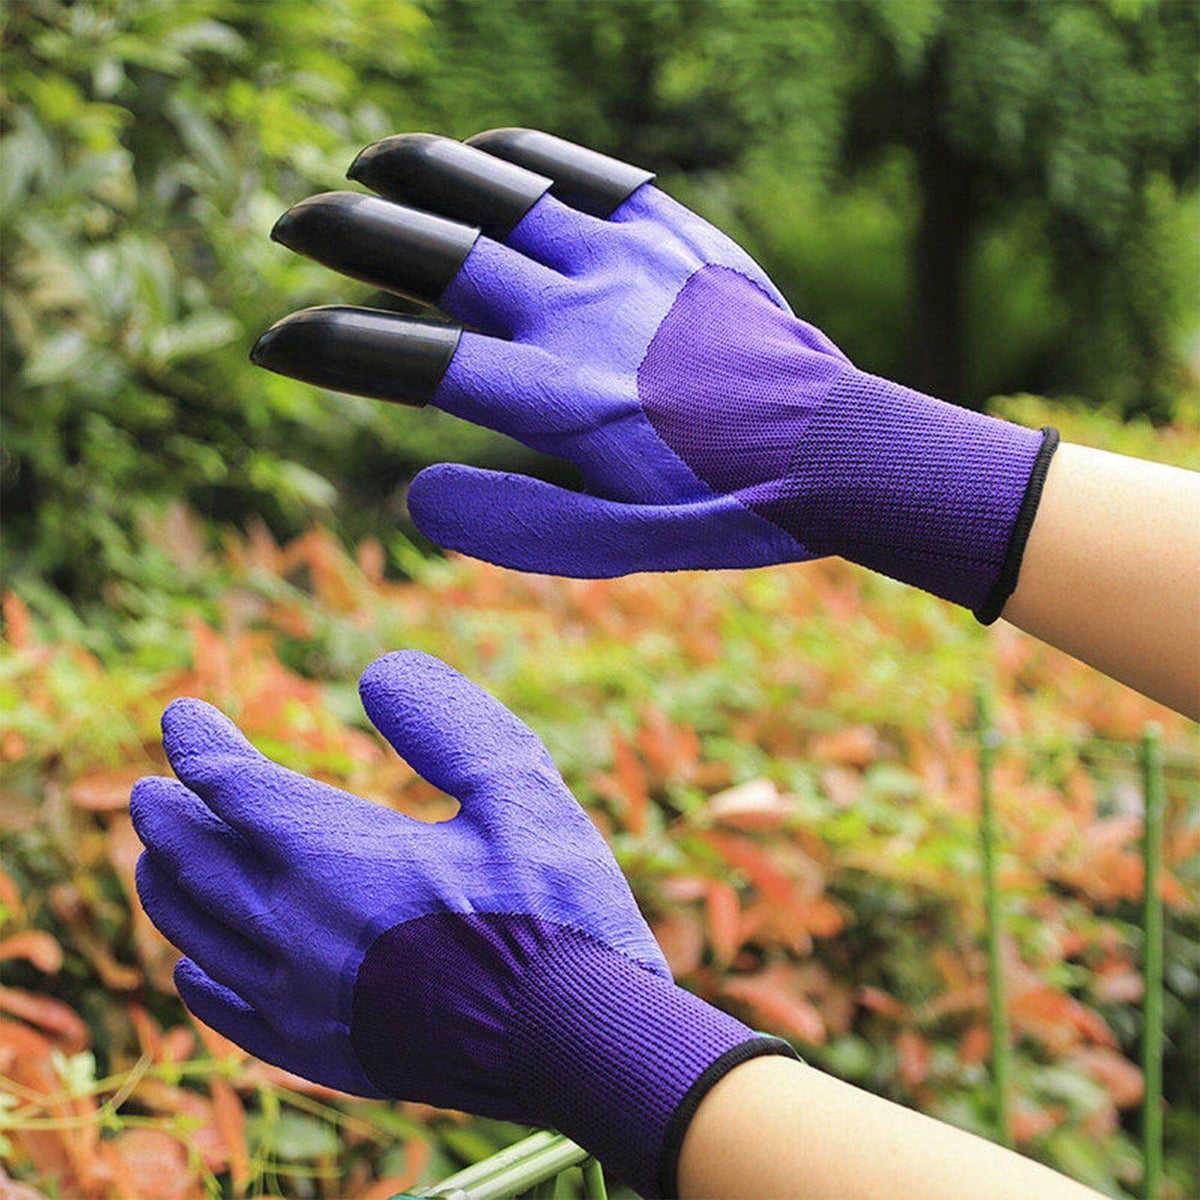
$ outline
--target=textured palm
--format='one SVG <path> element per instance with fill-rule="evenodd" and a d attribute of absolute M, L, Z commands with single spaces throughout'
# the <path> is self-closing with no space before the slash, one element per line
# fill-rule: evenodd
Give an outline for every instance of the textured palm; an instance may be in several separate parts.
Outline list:
<path fill-rule="evenodd" d="M 376 662 L 363 678 L 363 699 L 371 718 L 415 768 L 461 800 L 462 810 L 446 823 L 427 824 L 280 767 L 256 752 L 225 717 L 201 701 L 176 701 L 164 716 L 164 744 L 180 781 L 141 780 L 131 804 L 135 823 L 148 848 L 139 865 L 139 891 L 150 917 L 188 956 L 179 973 L 181 993 L 197 1014 L 263 1058 L 341 1089 L 374 1095 L 351 1044 L 351 1003 L 355 976 L 368 948 L 382 931 L 431 914 L 520 914 L 579 930 L 657 974 L 670 975 L 606 844 L 567 789 L 537 737 L 493 699 L 435 659 L 403 653 Z M 453 1012 L 442 1011 L 437 1026 L 415 1034 L 435 1041 L 453 1034 Z M 409 1079 L 410 1098 L 436 1096 L 437 1079 Z M 430 969 L 429 962 L 405 964 L 413 976 Z"/>
<path fill-rule="evenodd" d="M 529 258 L 498 254 L 490 243 L 481 243 L 441 302 L 453 315 L 485 329 L 500 329 L 510 341 L 503 365 L 496 362 L 495 346 L 466 337 L 434 403 L 475 423 L 491 424 L 538 450 L 571 460 L 580 470 L 590 491 L 616 501 L 665 505 L 712 495 L 656 433 L 639 404 L 637 375 L 655 334 L 688 278 L 706 266 L 724 266 L 747 278 L 786 313 L 788 305 L 756 263 L 728 237 L 653 186 L 641 188 L 605 222 L 547 200 L 534 220 L 521 223 L 508 241 Z"/>
<path fill-rule="evenodd" d="M 754 489 L 790 466 L 779 454 L 793 449 L 833 379 L 852 367 L 820 331 L 796 319 L 763 271 L 732 240 L 651 185 L 642 186 L 606 220 L 581 214 L 546 194 L 502 243 L 479 239 L 440 304 L 469 327 L 432 401 L 447 412 L 512 436 L 529 447 L 572 461 L 582 474 L 586 492 L 573 493 L 526 478 L 444 463 L 427 469 L 412 482 L 408 508 L 417 526 L 438 544 L 517 569 L 590 577 L 621 575 L 632 571 L 754 566 L 812 558 L 804 542 L 756 509 Z M 736 455 L 726 463 L 726 448 L 736 442 Z"/>

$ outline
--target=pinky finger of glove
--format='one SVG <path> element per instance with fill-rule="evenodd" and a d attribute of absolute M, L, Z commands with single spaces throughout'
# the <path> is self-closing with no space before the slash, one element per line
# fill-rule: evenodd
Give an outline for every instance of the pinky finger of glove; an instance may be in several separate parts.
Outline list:
<path fill-rule="evenodd" d="M 283 1065 L 285 1051 L 277 1033 L 256 1010 L 232 990 L 213 979 L 188 957 L 179 960 L 174 969 L 174 978 L 177 992 L 190 1012 L 199 1020 L 255 1057 L 276 1065 Z"/>
<path fill-rule="evenodd" d="M 184 957 L 175 965 L 174 976 L 176 991 L 194 1017 L 256 1058 L 322 1085 L 355 1095 L 379 1099 L 383 1094 L 370 1082 L 354 1054 L 343 1025 L 329 1021 L 328 1028 L 302 1029 L 303 1044 L 298 1055 L 294 1042 L 237 993 L 211 977 L 190 958 Z"/>
<path fill-rule="evenodd" d="M 677 505 L 643 505 L 620 503 L 564 489 L 525 476 L 451 464 L 439 464 L 423 470 L 412 482 L 408 498 L 409 513 L 420 532 L 442 547 L 512 569 L 579 578 L 609 578 L 637 572 L 753 567 L 813 557 L 787 534 L 728 495 Z"/>

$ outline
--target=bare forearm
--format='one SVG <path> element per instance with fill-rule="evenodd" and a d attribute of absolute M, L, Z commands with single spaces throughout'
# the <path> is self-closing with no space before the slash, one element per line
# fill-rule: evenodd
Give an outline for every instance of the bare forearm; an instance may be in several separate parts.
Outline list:
<path fill-rule="evenodd" d="M 679 1190 L 684 1200 L 720 1197 L 724 1200 L 769 1200 L 788 1197 L 809 1200 L 1027 1200 L 1096 1200 L 1096 1193 L 1010 1151 L 837 1080 L 810 1067 L 782 1058 L 759 1058 L 738 1067 L 716 1085 L 700 1105 L 684 1139 L 679 1165 Z"/>
<path fill-rule="evenodd" d="M 1200 715 L 1200 474 L 1073 445 L 1062 445 L 1053 460 L 1027 546 L 1017 589 L 1003 611 L 1004 619 L 1150 697 L 1193 717 Z"/>

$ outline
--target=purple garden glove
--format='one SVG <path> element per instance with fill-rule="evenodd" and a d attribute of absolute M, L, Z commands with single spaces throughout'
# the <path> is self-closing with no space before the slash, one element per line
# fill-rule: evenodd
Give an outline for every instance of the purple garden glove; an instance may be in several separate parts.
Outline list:
<path fill-rule="evenodd" d="M 655 187 L 648 173 L 533 130 L 496 130 L 463 144 L 427 135 L 400 135 L 364 150 L 350 172 L 386 198 L 338 192 L 305 200 L 283 216 L 272 235 L 294 249 L 379 287 L 427 300 L 469 328 L 349 307 L 306 310 L 278 323 L 261 338 L 252 356 L 264 366 L 338 389 L 437 407 L 576 464 L 586 485 L 582 495 L 520 476 L 451 465 L 429 467 L 413 482 L 408 506 L 419 529 L 443 546 L 513 568 L 585 577 L 688 568 L 744 567 L 840 555 L 969 607 L 984 621 L 996 618 L 1012 592 L 1056 438 L 974 413 L 860 371 L 822 332 L 795 316 L 762 270 L 730 239 Z"/>
<path fill-rule="evenodd" d="M 569 792 L 537 736 L 498 702 L 444 663 L 414 651 L 377 659 L 361 677 L 361 699 L 372 721 L 416 771 L 462 804 L 453 820 L 427 824 L 284 769 L 257 752 L 225 716 L 200 700 L 178 699 L 163 716 L 164 747 L 179 781 L 145 777 L 132 791 L 132 820 L 146 848 L 136 871 L 139 896 L 152 921 L 186 955 L 175 968 L 178 992 L 196 1016 L 255 1055 L 308 1078 L 357 1095 L 408 1099 L 556 1129 L 574 1138 L 644 1196 L 673 1195 L 677 1156 L 689 1119 L 707 1090 L 733 1066 L 759 1054 L 794 1053 L 784 1042 L 761 1036 L 677 986 L 606 844 Z"/>

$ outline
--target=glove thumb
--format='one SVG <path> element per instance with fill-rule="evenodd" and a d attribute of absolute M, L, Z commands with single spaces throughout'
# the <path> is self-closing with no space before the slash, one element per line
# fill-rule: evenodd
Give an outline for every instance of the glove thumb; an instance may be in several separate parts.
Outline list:
<path fill-rule="evenodd" d="M 442 547 L 512 569 L 579 578 L 609 578 L 636 572 L 766 565 L 798 556 L 799 547 L 789 536 L 727 495 L 678 505 L 645 505 L 621 503 L 563 489 L 525 476 L 451 464 L 439 464 L 423 470 L 412 482 L 408 497 L 409 514 L 423 534 Z"/>
<path fill-rule="evenodd" d="M 462 802 L 465 813 L 484 802 L 481 797 L 501 792 L 494 784 L 549 771 L 555 780 L 558 773 L 537 735 L 493 696 L 439 659 L 417 651 L 409 650 L 387 654 L 371 663 L 360 678 L 359 693 L 368 717 L 403 759 L 431 784 Z"/>

